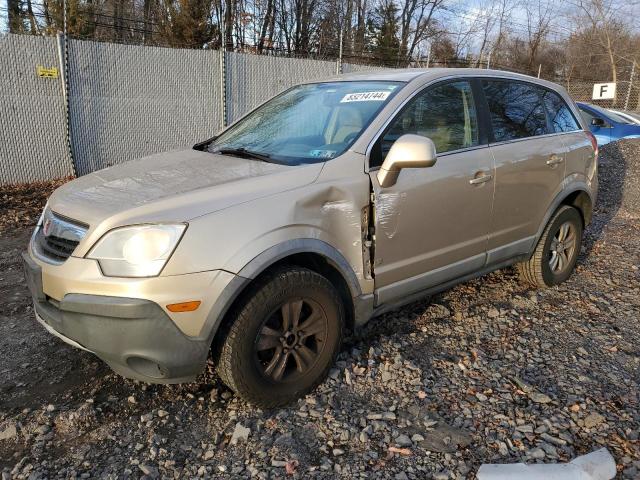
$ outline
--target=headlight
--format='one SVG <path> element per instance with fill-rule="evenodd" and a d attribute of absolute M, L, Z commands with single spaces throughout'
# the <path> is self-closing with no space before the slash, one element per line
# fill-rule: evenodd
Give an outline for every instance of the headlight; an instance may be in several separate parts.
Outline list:
<path fill-rule="evenodd" d="M 93 247 L 87 255 L 87 257 L 98 261 L 104 275 L 122 277 L 142 277 L 157 276 L 161 271 L 177 245 L 186 227 L 183 223 L 173 225 L 143 225 L 117 228 L 104 235 Z"/>

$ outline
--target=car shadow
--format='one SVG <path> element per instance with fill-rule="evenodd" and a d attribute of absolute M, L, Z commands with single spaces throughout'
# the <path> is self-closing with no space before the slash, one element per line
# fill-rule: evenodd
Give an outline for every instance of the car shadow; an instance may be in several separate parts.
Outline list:
<path fill-rule="evenodd" d="M 622 204 L 627 170 L 627 162 L 618 142 L 612 142 L 600 148 L 598 168 L 599 181 L 598 198 L 594 210 L 591 224 L 586 228 L 583 240 L 583 250 L 578 260 L 580 264 L 588 257 L 609 223 L 617 214 Z"/>

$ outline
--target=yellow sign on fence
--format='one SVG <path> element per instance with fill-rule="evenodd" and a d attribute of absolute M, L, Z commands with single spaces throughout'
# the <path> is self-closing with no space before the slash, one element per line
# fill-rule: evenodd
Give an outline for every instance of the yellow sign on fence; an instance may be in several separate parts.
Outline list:
<path fill-rule="evenodd" d="M 52 67 L 48 68 L 38 65 L 36 69 L 37 73 L 38 76 L 44 78 L 58 78 L 59 73 L 58 72 L 58 68 L 56 67 Z"/>

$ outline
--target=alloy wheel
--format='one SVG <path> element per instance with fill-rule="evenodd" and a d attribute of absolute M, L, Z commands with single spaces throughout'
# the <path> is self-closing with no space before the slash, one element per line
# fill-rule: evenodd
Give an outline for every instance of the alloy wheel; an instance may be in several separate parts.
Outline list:
<path fill-rule="evenodd" d="M 270 380 L 276 382 L 285 382 L 294 381 L 314 368 L 320 355 L 326 344 L 328 325 L 327 315 L 318 303 L 308 298 L 295 298 L 287 301 L 268 317 L 261 327 L 254 344 L 254 351 L 261 373 Z"/>
<path fill-rule="evenodd" d="M 577 242 L 577 236 L 575 228 L 571 222 L 567 221 L 562 224 L 551 241 L 549 253 L 549 264 L 551 271 L 557 274 L 569 267 L 575 253 Z"/>

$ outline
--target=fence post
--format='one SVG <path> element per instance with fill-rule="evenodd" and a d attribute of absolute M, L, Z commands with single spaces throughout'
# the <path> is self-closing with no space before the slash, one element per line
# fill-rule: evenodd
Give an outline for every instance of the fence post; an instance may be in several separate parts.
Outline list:
<path fill-rule="evenodd" d="M 633 87 L 633 82 L 634 78 L 636 61 L 634 60 L 632 66 L 629 83 L 627 91 L 626 96 L 624 107 L 625 110 L 628 110 L 628 103 L 629 105 L 631 91 Z"/>
<path fill-rule="evenodd" d="M 64 106 L 65 122 L 65 133 L 67 148 L 73 176 L 77 176 L 77 172 L 73 150 L 73 146 L 71 137 L 72 133 L 70 118 L 70 104 L 68 91 L 69 89 L 68 68 L 69 64 L 68 53 L 68 45 L 66 33 L 62 33 L 58 32 L 56 36 L 58 54 L 60 69 L 60 76 L 62 88 Z"/>
<path fill-rule="evenodd" d="M 343 48 L 343 34 L 341 30 L 339 38 L 339 53 L 336 65 L 336 75 L 338 75 L 342 74 L 343 70 L 342 62 Z"/>
<path fill-rule="evenodd" d="M 227 69 L 226 50 L 223 45 L 219 52 L 220 56 L 220 66 L 221 96 L 222 124 L 223 129 L 224 127 L 225 129 L 228 123 L 227 100 L 227 78 L 226 71 Z"/>

